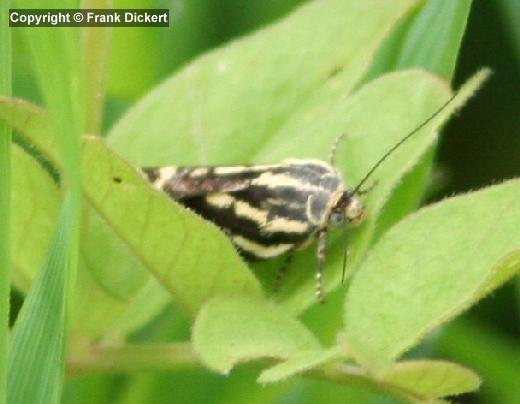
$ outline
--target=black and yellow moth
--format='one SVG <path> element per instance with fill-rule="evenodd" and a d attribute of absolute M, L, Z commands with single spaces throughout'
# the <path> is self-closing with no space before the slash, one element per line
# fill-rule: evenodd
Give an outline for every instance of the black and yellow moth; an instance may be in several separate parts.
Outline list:
<path fill-rule="evenodd" d="M 145 168 L 144 172 L 155 187 L 219 226 L 229 237 L 246 259 L 266 259 L 306 247 L 316 236 L 319 241 L 318 250 L 317 291 L 318 299 L 323 300 L 321 280 L 325 253 L 326 234 L 330 223 L 358 222 L 363 214 L 363 207 L 358 197 L 346 189 L 339 173 L 328 163 L 317 160 L 293 160 L 285 160 L 279 164 L 243 166 L 185 168 L 177 167 Z"/>
<path fill-rule="evenodd" d="M 331 225 L 346 224 L 358 224 L 363 217 L 365 209 L 359 197 L 365 191 L 361 188 L 380 164 L 402 144 L 421 129 L 450 103 L 453 97 L 420 125 L 405 136 L 382 156 L 354 188 L 347 188 L 333 164 L 340 136 L 332 148 L 328 162 L 309 159 L 289 159 L 277 164 L 204 167 L 177 167 L 173 166 L 142 168 L 143 172 L 153 186 L 220 227 L 228 236 L 246 259 L 267 259 L 307 247 L 313 240 L 318 239 L 317 248 L 316 295 L 319 301 L 323 303 L 323 271 L 327 231 Z M 345 246 L 344 265 L 347 251 Z"/>

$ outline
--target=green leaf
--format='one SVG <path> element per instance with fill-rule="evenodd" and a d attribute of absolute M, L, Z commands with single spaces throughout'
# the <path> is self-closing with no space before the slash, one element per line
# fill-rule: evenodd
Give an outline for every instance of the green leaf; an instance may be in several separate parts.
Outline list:
<path fill-rule="evenodd" d="M 474 372 L 457 364 L 443 361 L 418 360 L 398 362 L 377 377 L 372 376 L 360 368 L 346 364 L 335 364 L 330 362 L 339 360 L 340 354 L 336 349 L 325 350 L 303 351 L 297 352 L 287 360 L 268 369 L 263 371 L 258 379 L 259 383 L 269 383 L 282 381 L 296 374 L 313 369 L 313 374 L 328 377 L 345 384 L 370 386 L 373 390 L 379 390 L 398 397 L 408 397 L 417 401 L 454 395 L 475 391 L 480 386 L 480 379 Z"/>
<path fill-rule="evenodd" d="M 415 67 L 419 67 L 441 76 L 451 82 L 453 74 L 471 6 L 471 1 L 465 0 L 450 2 L 430 0 L 414 13 L 410 15 L 386 38 L 385 42 L 379 50 L 369 71 L 361 81 L 366 82 L 388 72 Z M 375 239 L 392 225 L 409 213 L 417 209 L 420 205 L 432 167 L 434 153 L 432 148 L 411 171 L 402 178 L 387 202 L 378 221 L 377 233 Z"/>
<path fill-rule="evenodd" d="M 416 67 L 422 67 L 450 80 L 454 74 L 458 53 L 465 30 L 472 0 L 463 0 L 446 2 L 442 0 L 429 0 L 411 26 L 404 42 L 396 65 L 397 69 Z"/>
<path fill-rule="evenodd" d="M 397 0 L 390 2 L 371 0 L 351 2 L 340 0 L 312 1 L 299 8 L 287 18 L 263 30 L 203 56 L 166 81 L 131 109 L 109 133 L 109 144 L 133 163 L 141 165 L 181 165 L 210 164 L 217 165 L 258 161 L 255 157 L 275 132 L 319 90 L 333 91 L 343 96 L 347 96 L 369 65 L 372 57 L 390 28 L 418 2 L 413 0 Z"/>
<path fill-rule="evenodd" d="M 372 239 L 371 243 L 378 238 L 381 234 L 407 214 L 417 209 L 420 205 L 429 176 L 431 172 L 434 154 L 434 146 L 421 159 L 414 168 L 400 179 L 377 219 L 377 227 Z M 409 42 L 413 31 L 412 27 L 415 21 L 420 18 L 427 8 L 431 7 L 430 2 L 425 2 L 425 7 L 421 7 L 407 16 L 398 25 L 385 39 L 383 44 L 377 52 L 369 70 L 362 80 L 363 84 L 386 73 L 397 69 L 397 62 L 400 58 L 405 42 Z M 341 314 L 335 312 L 336 303 L 339 304 L 339 291 L 334 294 L 327 293 L 327 307 L 316 306 L 305 313 L 306 324 L 312 324 L 315 331 L 320 336 L 320 340 L 327 340 L 331 341 L 342 323 Z M 450 15 L 450 19 L 444 19 L 444 28 L 436 23 L 432 24 L 432 29 L 421 34 L 434 37 L 440 34 L 433 28 L 453 32 L 460 31 L 466 24 L 467 15 L 461 12 Z M 423 53 L 419 49 L 415 58 L 412 53 L 408 53 L 408 60 L 411 66 L 422 66 L 432 72 L 441 72 L 444 66 L 435 66 L 422 59 Z M 438 41 L 434 44 L 441 49 L 440 53 L 446 52 L 448 47 L 453 53 L 451 59 L 445 58 L 446 62 L 454 64 L 457 59 L 458 51 L 451 43 Z M 350 232 L 348 239 L 351 254 L 349 258 L 350 265 L 353 260 L 353 236 Z M 323 325 L 323 310 L 327 312 L 327 325 Z M 293 268 L 293 273 L 299 274 L 303 268 Z M 330 269 L 326 269 L 325 279 L 330 279 Z M 382 175 L 376 172 L 374 178 L 381 180 Z M 386 127 L 382 125 L 381 135 L 386 134 Z M 368 205 L 369 214 L 373 216 L 372 207 Z M 377 108 L 379 100 L 369 107 Z M 460 41 L 460 38 L 453 37 L 449 41 Z M 387 98 L 389 94 L 382 94 L 381 99 Z M 437 19 L 436 15 L 429 14 L 432 19 Z M 406 100 L 402 107 L 406 109 Z M 287 290 L 293 290 L 292 284 Z M 328 252 L 327 262 L 331 256 Z M 347 176 L 349 183 L 353 181 Z M 466 11 L 469 12 L 469 3 Z M 443 18 L 448 14 L 443 13 Z M 400 68 L 409 66 L 401 65 Z M 349 270 L 354 270 L 352 265 Z M 450 3 L 445 7 L 451 7 Z M 309 259 L 315 258 L 309 255 Z"/>
<path fill-rule="evenodd" d="M 55 135 L 50 129 L 50 123 L 47 111 L 36 105 L 24 100 L 10 97 L 0 96 L 0 118 L 11 126 L 16 131 L 25 136 L 25 139 L 31 149 L 36 149 L 42 156 L 50 161 L 55 167 L 59 166 L 59 160 Z"/>
<path fill-rule="evenodd" d="M 104 291 L 118 300 L 127 300 L 136 295 L 148 279 L 148 274 L 131 250 L 118 236 L 108 223 L 96 214 L 95 211 L 89 210 L 89 213 L 84 215 L 83 225 L 84 229 L 81 248 L 82 252 L 81 257 L 82 263 L 90 274 Z"/>
<path fill-rule="evenodd" d="M 222 297 L 209 300 L 201 309 L 193 327 L 193 342 L 195 350 L 205 364 L 210 368 L 226 375 L 236 364 L 261 358 L 276 358 L 285 359 L 296 352 L 307 350 L 319 350 L 320 346 L 316 338 L 297 320 L 290 316 L 281 308 L 269 301 L 243 297 Z"/>
<path fill-rule="evenodd" d="M 402 221 L 386 233 L 371 251 L 352 281 L 345 304 L 345 327 L 350 353 L 361 363 L 373 370 L 380 370 L 438 326 L 457 315 L 504 282 L 520 269 L 520 206 L 517 202 L 520 195 L 520 181 L 511 181 L 481 191 L 449 199 L 424 209 Z"/>
<path fill-rule="evenodd" d="M 67 279 L 71 275 L 66 271 L 69 266 L 71 233 L 73 228 L 71 224 L 71 212 L 76 208 L 70 199 L 66 199 L 62 208 L 57 230 L 52 241 L 46 261 L 23 305 L 16 322 L 11 336 L 8 369 L 8 401 L 14 403 L 47 403 L 58 402 L 62 385 L 64 354 L 66 335 L 66 308 L 63 300 L 66 293 Z"/>
<path fill-rule="evenodd" d="M 431 115 L 447 98 L 446 90 L 437 79 L 421 71 L 406 71 L 386 75 L 367 84 L 351 97 L 334 105 L 323 104 L 328 112 L 319 111 L 319 120 L 313 115 L 295 117 L 293 126 L 284 128 L 287 133 L 298 133 L 305 138 L 304 144 L 316 150 L 326 133 L 339 133 L 341 126 L 348 128 L 345 148 L 349 156 L 343 160 L 341 169 L 344 178 L 353 179 L 347 182 L 355 184 L 371 169 L 375 162 L 408 133 Z M 463 105 L 490 73 L 486 70 L 482 70 L 469 80 L 456 97 L 439 115 L 407 143 L 403 145 L 379 167 L 373 179 L 379 182 L 365 199 L 368 212 L 367 218 L 361 228 L 349 233 L 349 269 L 353 270 L 375 236 L 379 219 L 385 205 L 403 177 L 410 172 L 430 148 L 436 138 L 436 131 L 456 109 Z M 284 283 L 285 288 L 281 295 L 285 306 L 297 313 L 313 301 L 314 280 L 311 274 L 315 271 L 315 253 L 311 247 L 306 253 L 296 258 Z M 340 284 L 344 243 L 343 238 L 329 243 L 325 273 L 325 285 L 327 291 Z M 276 147 L 283 151 L 287 141 Z M 315 127 L 309 127 L 309 122 L 314 122 Z M 314 136 L 317 131 L 321 136 Z"/>
<path fill-rule="evenodd" d="M 11 196 L 11 202 L 13 207 L 11 235 L 12 243 L 13 282 L 16 287 L 23 292 L 27 292 L 35 277 L 39 268 L 41 268 L 47 254 L 50 241 L 55 230 L 60 204 L 60 198 L 57 186 L 37 162 L 18 146 L 12 146 L 12 158 L 13 188 Z"/>
<path fill-rule="evenodd" d="M 257 380 L 260 383 L 271 383 L 285 380 L 292 376 L 299 374 L 322 365 L 333 360 L 336 360 L 340 356 L 337 348 L 326 350 L 313 350 L 299 351 L 290 356 L 287 360 L 282 362 L 263 371 L 262 372 Z"/>
<path fill-rule="evenodd" d="M 419 395 L 431 398 L 435 398 L 461 394 L 471 392 L 477 390 L 480 384 L 480 378 L 472 371 L 464 367 L 457 364 L 444 361 L 420 360 L 397 362 L 382 374 L 380 381 L 413 393 Z"/>
<path fill-rule="evenodd" d="M 103 329 L 103 337 L 105 341 L 117 341 L 143 326 L 154 316 L 159 314 L 171 300 L 170 295 L 160 284 L 155 278 L 151 277 L 145 285 L 140 289 L 138 294 L 129 301 L 125 303 L 117 318 L 112 320 L 108 329 Z"/>
<path fill-rule="evenodd" d="M 95 210 L 87 206 L 83 215 L 83 227 L 80 251 L 80 264 L 75 301 L 74 313 L 73 334 L 84 339 L 97 339 L 108 332 L 115 338 L 113 327 L 126 315 L 129 308 L 145 288 L 147 283 L 154 283 L 157 296 L 162 296 L 165 303 L 164 292 L 158 284 L 150 280 L 150 274 L 136 256 L 131 248 L 121 239 L 117 233 Z M 141 302 L 139 310 L 148 312 L 148 319 L 157 313 L 161 309 L 148 302 Z M 138 325 L 144 323 L 147 319 L 140 317 L 133 317 L 133 324 Z M 127 333 L 122 333 L 116 338 L 123 338 Z M 121 326 L 116 327 L 122 332 Z"/>
<path fill-rule="evenodd" d="M 85 172 L 84 181 L 84 192 L 91 205 L 105 220 L 171 294 L 176 301 L 192 315 L 196 313 L 202 303 L 212 296 L 223 294 L 244 294 L 259 296 L 261 292 L 255 279 L 242 262 L 228 239 L 213 225 L 204 221 L 198 216 L 174 203 L 165 195 L 150 188 L 145 179 L 138 175 L 135 169 L 117 157 L 97 138 L 92 137 L 84 140 L 82 161 Z"/>
<path fill-rule="evenodd" d="M 409 16 L 386 38 L 385 42 L 379 51 L 369 71 L 363 80 L 365 82 L 387 72 L 415 67 L 420 67 L 439 75 L 448 80 L 452 79 L 471 7 L 471 0 L 462 0 L 454 2 L 448 2 L 440 0 L 430 0 L 416 13 Z"/>

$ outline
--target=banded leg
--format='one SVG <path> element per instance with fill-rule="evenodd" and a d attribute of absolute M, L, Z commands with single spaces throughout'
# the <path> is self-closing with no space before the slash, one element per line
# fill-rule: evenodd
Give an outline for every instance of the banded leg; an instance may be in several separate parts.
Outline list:
<path fill-rule="evenodd" d="M 282 265 L 278 268 L 272 285 L 273 294 L 276 294 L 279 290 L 280 285 L 283 278 L 287 272 L 287 270 L 292 261 L 293 257 L 293 252 L 289 252 L 284 258 Z"/>
<path fill-rule="evenodd" d="M 345 279 L 346 271 L 346 266 L 349 253 L 348 246 L 348 225 L 346 221 L 345 222 L 343 234 L 344 236 L 344 244 L 343 257 L 342 272 L 341 283 L 344 283 Z"/>
<path fill-rule="evenodd" d="M 339 145 L 344 138 L 345 137 L 345 133 L 341 133 L 335 140 L 334 143 L 331 148 L 329 155 L 329 161 L 330 165 L 334 166 L 336 153 Z"/>
<path fill-rule="evenodd" d="M 318 237 L 317 258 L 316 286 L 316 296 L 319 302 L 323 304 L 325 301 L 324 297 L 323 284 L 323 269 L 325 261 L 326 239 L 327 232 L 326 229 L 319 231 Z"/>

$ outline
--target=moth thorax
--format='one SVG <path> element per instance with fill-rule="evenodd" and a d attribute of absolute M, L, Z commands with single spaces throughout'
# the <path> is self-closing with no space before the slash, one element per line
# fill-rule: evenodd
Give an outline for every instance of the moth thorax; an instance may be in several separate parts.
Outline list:
<path fill-rule="evenodd" d="M 362 201 L 358 197 L 350 191 L 345 191 L 342 196 L 338 202 L 343 211 L 344 216 L 348 222 L 355 225 L 360 223 L 363 219 L 365 211 Z"/>

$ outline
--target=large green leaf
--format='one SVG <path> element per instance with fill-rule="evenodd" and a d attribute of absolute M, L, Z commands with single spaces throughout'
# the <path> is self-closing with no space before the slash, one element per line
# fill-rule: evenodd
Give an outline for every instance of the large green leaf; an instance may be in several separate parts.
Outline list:
<path fill-rule="evenodd" d="M 173 296 L 175 300 L 191 314 L 195 313 L 203 302 L 213 295 L 246 293 L 258 296 L 260 292 L 257 282 L 242 262 L 226 237 L 214 226 L 204 221 L 196 215 L 170 202 L 166 195 L 150 189 L 144 178 L 137 174 L 136 170 L 111 152 L 99 138 L 92 138 L 85 139 L 82 158 L 84 170 L 89 174 L 84 176 L 84 192 L 92 206 L 104 219 L 130 248 L 133 252 Z"/>
<path fill-rule="evenodd" d="M 463 0 L 455 2 L 447 2 L 440 0 L 430 0 L 415 12 L 407 16 L 387 38 L 377 53 L 370 69 L 362 80 L 363 84 L 387 72 L 415 67 L 425 69 L 450 81 L 452 80 L 471 5 L 471 0 Z M 430 153 L 426 154 L 414 169 L 401 179 L 384 208 L 378 223 L 376 238 L 408 213 L 419 208 L 432 168 L 434 154 L 432 149 Z"/>
<path fill-rule="evenodd" d="M 401 222 L 386 233 L 371 251 L 354 278 L 345 303 L 345 327 L 350 353 L 359 361 L 373 370 L 382 369 L 403 352 L 411 347 L 436 327 L 452 318 L 510 278 L 520 267 L 520 211 L 518 201 L 520 194 L 520 181 L 511 181 L 481 191 L 449 199 L 420 211 Z"/>
<path fill-rule="evenodd" d="M 284 127 L 285 133 L 297 133 L 304 139 L 303 144 L 316 150 L 320 150 L 320 140 L 333 133 L 340 133 L 342 127 L 348 135 L 345 144 L 345 159 L 340 147 L 341 172 L 353 185 L 365 175 L 378 159 L 409 132 L 431 115 L 446 99 L 448 91 L 437 79 L 421 71 L 407 71 L 386 75 L 367 84 L 346 100 L 337 100 L 335 104 L 329 106 L 323 99 L 326 112 L 319 109 L 311 110 L 306 114 L 296 115 L 291 127 Z M 481 71 L 468 82 L 453 101 L 429 124 L 408 143 L 399 148 L 375 173 L 373 181 L 378 181 L 377 185 L 366 198 L 368 214 L 367 220 L 358 231 L 349 233 L 349 246 L 351 254 L 349 260 L 351 271 L 366 251 L 373 237 L 383 208 L 402 178 L 413 169 L 435 141 L 437 128 L 448 119 L 451 113 L 466 102 L 487 75 L 487 71 Z M 295 311 L 299 311 L 311 303 L 314 280 L 311 274 L 316 268 L 313 248 L 295 260 L 281 295 L 285 305 Z M 331 289 L 339 284 L 341 275 L 341 256 L 344 246 L 344 240 L 340 238 L 341 242 L 331 243 L 327 256 L 326 289 Z M 289 141 L 287 136 L 277 147 L 280 153 L 288 149 Z"/>
<path fill-rule="evenodd" d="M 404 18 L 385 39 L 383 44 L 377 52 L 369 70 L 358 85 L 359 86 L 389 72 L 414 66 L 424 68 L 435 74 L 442 74 L 452 69 L 458 59 L 458 54 L 471 5 L 470 1 L 456 2 L 458 7 L 453 7 L 453 2 L 429 1 Z M 392 225 L 419 207 L 424 197 L 424 191 L 428 184 L 431 176 L 435 147 L 432 147 L 430 151 L 424 155 L 414 168 L 401 178 L 390 196 L 377 220 L 377 225 L 373 240 L 375 240 Z M 327 295 L 327 307 L 315 306 L 305 313 L 306 324 L 312 323 L 313 329 L 323 340 L 332 341 L 343 321 L 336 308 L 343 302 L 344 288 L 332 294 Z M 436 49 L 430 48 L 431 54 L 442 54 L 448 57 L 433 60 L 428 53 L 422 52 L 422 48 L 415 46 L 411 48 L 406 44 L 419 42 L 423 39 Z M 431 39 L 444 35 L 448 31 L 452 34 L 444 41 L 435 41 Z M 425 14 L 431 19 L 431 24 L 424 24 Z M 431 13 L 432 6 L 440 13 Z M 422 23 L 422 29 L 414 28 Z M 451 80 L 452 76 L 445 76 L 446 80 Z M 407 55 L 403 61 L 405 47 Z M 323 323 L 323 318 L 327 318 L 326 324 Z M 382 177 L 376 172 L 375 177 Z"/>
<path fill-rule="evenodd" d="M 208 301 L 200 311 L 193 328 L 193 341 L 195 350 L 205 364 L 210 368 L 223 373 L 227 373 L 238 363 L 266 357 L 271 358 L 286 358 L 298 351 L 307 350 L 317 351 L 320 347 L 319 342 L 302 324 L 271 302 L 264 300 L 241 297 L 235 298 L 216 298 Z"/>
<path fill-rule="evenodd" d="M 126 114 L 109 133 L 109 143 L 133 163 L 143 165 L 172 164 L 181 165 L 242 163 L 256 161 L 258 152 L 278 129 L 318 91 L 329 90 L 346 97 L 367 68 L 375 52 L 387 33 L 417 2 L 413 0 L 398 0 L 391 2 L 372 0 L 349 2 L 341 0 L 312 1 L 297 10 L 286 19 L 263 30 L 203 56 L 172 77 L 153 91 Z M 340 133 L 332 133 L 332 138 Z"/>

